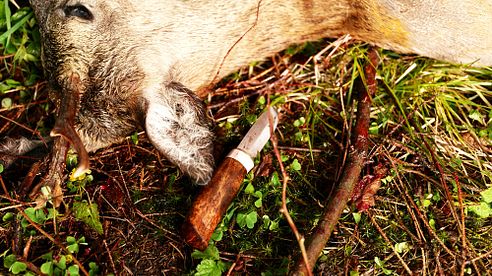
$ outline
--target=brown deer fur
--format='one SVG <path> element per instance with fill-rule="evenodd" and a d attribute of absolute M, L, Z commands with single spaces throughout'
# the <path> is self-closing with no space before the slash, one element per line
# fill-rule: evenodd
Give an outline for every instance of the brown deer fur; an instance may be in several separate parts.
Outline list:
<path fill-rule="evenodd" d="M 40 28 L 43 44 L 43 64 L 52 89 L 58 97 L 66 92 L 67 81 L 72 74 L 77 74 L 82 82 L 81 101 L 75 127 L 86 148 L 92 151 L 119 141 L 139 127 L 144 128 L 154 145 L 168 158 L 175 163 L 197 183 L 207 184 L 213 170 L 211 121 L 207 118 L 202 104 L 194 92 L 253 60 L 260 59 L 286 48 L 289 44 L 346 34 L 382 47 L 405 53 L 412 53 L 453 62 L 480 65 L 492 65 L 492 0 L 482 0 L 262 0 L 221 1 L 217 0 L 149 0 L 141 1 L 119 0 L 31 0 Z"/>

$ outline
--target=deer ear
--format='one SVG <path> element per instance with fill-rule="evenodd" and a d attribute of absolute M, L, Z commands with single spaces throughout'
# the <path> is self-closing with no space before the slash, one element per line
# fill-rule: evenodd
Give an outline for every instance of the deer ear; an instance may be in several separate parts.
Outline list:
<path fill-rule="evenodd" d="M 145 128 L 148 136 L 155 147 L 194 181 L 198 184 L 207 184 L 212 176 L 214 166 L 213 151 L 213 134 L 211 130 L 212 124 L 212 120 L 207 117 L 205 107 L 200 99 L 190 90 L 179 83 L 172 82 L 165 85 L 159 92 L 146 97 L 147 107 L 145 123 Z"/>

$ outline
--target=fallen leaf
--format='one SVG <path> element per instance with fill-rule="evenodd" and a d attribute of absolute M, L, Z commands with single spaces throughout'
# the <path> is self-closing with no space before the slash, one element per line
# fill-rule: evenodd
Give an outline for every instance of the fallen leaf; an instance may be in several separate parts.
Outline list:
<path fill-rule="evenodd" d="M 352 196 L 352 201 L 355 202 L 357 209 L 362 212 L 366 210 L 375 205 L 375 201 L 374 197 L 381 185 L 381 179 L 385 177 L 387 173 L 387 168 L 380 164 L 374 169 L 374 175 L 367 175 L 362 178 L 359 182 L 354 189 L 354 192 Z"/>

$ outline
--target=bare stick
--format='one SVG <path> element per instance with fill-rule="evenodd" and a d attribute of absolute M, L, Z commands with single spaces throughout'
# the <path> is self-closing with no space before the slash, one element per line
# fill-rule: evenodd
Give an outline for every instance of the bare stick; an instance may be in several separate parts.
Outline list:
<path fill-rule="evenodd" d="M 288 222 L 290 227 L 296 238 L 300 248 L 302 257 L 302 264 L 306 267 L 310 267 L 306 271 L 308 275 L 312 276 L 312 270 L 309 261 L 304 242 L 305 242 L 305 238 L 300 234 L 293 220 L 288 211 L 286 201 L 286 192 L 288 180 L 288 177 L 283 164 L 277 144 L 277 140 L 275 135 L 271 129 L 272 136 L 271 134 L 271 140 L 273 145 L 273 149 L 276 157 L 279 163 L 280 168 L 282 175 L 283 182 L 282 191 L 282 206 L 280 211 L 285 217 Z M 269 125 L 272 126 L 272 124 Z"/>
<path fill-rule="evenodd" d="M 311 267 L 314 267 L 319 255 L 329 239 L 345 207 L 353 192 L 355 186 L 358 181 L 368 153 L 368 132 L 370 120 L 370 115 L 371 97 L 376 93 L 376 67 L 378 63 L 378 56 L 375 49 L 370 49 L 368 53 L 368 57 L 370 64 L 365 65 L 366 89 L 360 92 L 357 113 L 357 119 L 354 131 L 355 142 L 352 146 L 351 144 L 347 163 L 343 171 L 343 175 L 338 188 L 326 206 L 322 218 L 308 242 L 307 249 L 307 254 L 310 268 L 306 267 L 303 261 L 298 261 L 295 268 L 294 275 L 309 275 Z"/>

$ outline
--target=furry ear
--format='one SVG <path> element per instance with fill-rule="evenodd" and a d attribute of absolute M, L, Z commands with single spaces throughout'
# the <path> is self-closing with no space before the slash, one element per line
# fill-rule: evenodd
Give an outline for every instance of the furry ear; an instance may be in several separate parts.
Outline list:
<path fill-rule="evenodd" d="M 179 83 L 171 82 L 162 87 L 158 94 L 146 95 L 147 108 L 146 112 L 145 127 L 147 134 L 154 146 L 172 162 L 176 164 L 182 171 L 188 175 L 198 184 L 207 184 L 212 176 L 214 166 L 213 151 L 213 134 L 211 130 L 212 120 L 206 116 L 205 107 L 200 99 L 191 91 Z"/>

